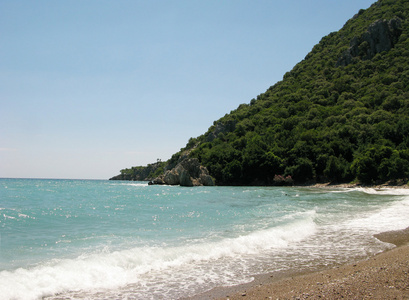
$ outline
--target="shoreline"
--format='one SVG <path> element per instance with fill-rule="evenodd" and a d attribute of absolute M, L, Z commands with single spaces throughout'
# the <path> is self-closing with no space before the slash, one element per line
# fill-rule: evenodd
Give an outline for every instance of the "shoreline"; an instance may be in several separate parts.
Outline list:
<path fill-rule="evenodd" d="M 343 265 L 335 266 L 318 267 L 314 269 L 302 270 L 294 270 L 264 274 L 254 276 L 254 280 L 248 283 L 229 287 L 218 287 L 204 293 L 187 298 L 182 298 L 191 300 L 228 299 L 234 300 L 243 299 L 327 299 L 409 299 L 409 228 L 401 230 L 384 232 L 373 236 L 386 243 L 394 244 L 396 247 L 377 254 L 357 262 L 352 261 Z"/>
<path fill-rule="evenodd" d="M 383 232 L 373 236 L 383 242 L 395 245 L 395 247 L 359 261 L 351 261 L 341 265 L 319 266 L 313 269 L 292 270 L 255 275 L 253 281 L 235 286 L 221 286 L 195 296 L 181 299 L 188 300 L 231 299 L 229 300 L 248 299 L 340 299 L 409 299 L 409 227 L 401 230 Z M 387 184 L 366 186 L 358 184 L 335 184 L 325 183 L 300 186 L 295 187 L 326 188 L 358 188 L 385 189 L 409 189 L 409 184 L 397 185 L 391 185 Z"/>
<path fill-rule="evenodd" d="M 303 186 L 303 185 L 297 187 L 303 187 L 324 188 L 358 188 L 379 189 L 409 189 L 409 184 L 394 184 L 394 185 L 387 183 L 382 184 L 378 185 L 364 185 L 357 183 L 332 184 L 330 183 L 315 183 L 317 184 L 307 185 Z"/>

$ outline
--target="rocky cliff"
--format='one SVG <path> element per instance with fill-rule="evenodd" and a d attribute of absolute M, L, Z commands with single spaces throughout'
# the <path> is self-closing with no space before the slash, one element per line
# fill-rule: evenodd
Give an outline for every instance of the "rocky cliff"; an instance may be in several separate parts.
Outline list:
<path fill-rule="evenodd" d="M 165 171 L 165 173 L 156 178 L 149 183 L 152 184 L 165 184 L 170 185 L 193 186 L 214 186 L 215 184 L 213 178 L 209 174 L 207 168 L 201 166 L 197 158 L 186 158 L 181 161 L 173 168 L 170 170 Z"/>
<path fill-rule="evenodd" d="M 399 38 L 402 32 L 401 25 L 401 20 L 398 18 L 394 18 L 390 20 L 378 20 L 370 25 L 367 31 L 359 37 L 354 37 L 350 43 L 350 47 L 337 62 L 337 66 L 346 66 L 350 64 L 356 56 L 364 60 L 368 60 L 372 58 L 377 54 L 382 52 L 391 50 L 395 45 Z"/>

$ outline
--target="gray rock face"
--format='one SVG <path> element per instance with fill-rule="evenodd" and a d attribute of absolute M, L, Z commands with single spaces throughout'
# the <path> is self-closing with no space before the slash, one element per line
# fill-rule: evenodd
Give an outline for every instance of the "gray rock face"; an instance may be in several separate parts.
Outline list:
<path fill-rule="evenodd" d="M 168 170 L 163 176 L 163 184 L 168 183 L 166 184 L 172 185 L 176 185 L 180 183 L 179 174 L 175 171 L 177 170 L 171 169 L 173 170 Z"/>
<path fill-rule="evenodd" d="M 229 121 L 225 123 L 220 122 L 216 124 L 212 132 L 211 131 L 207 137 L 206 136 L 206 141 L 210 142 L 214 140 L 216 138 L 222 133 L 225 134 L 225 133 L 234 131 L 237 121 Z"/>
<path fill-rule="evenodd" d="M 207 168 L 201 166 L 198 159 L 194 158 L 186 158 L 179 163 L 172 169 L 167 171 L 162 175 L 150 182 L 150 184 L 166 184 L 170 185 L 193 186 L 214 186 L 215 184 L 213 178 L 209 174 Z"/>
<path fill-rule="evenodd" d="M 391 50 L 395 45 L 398 40 L 401 33 L 402 33 L 401 26 L 401 21 L 399 18 L 395 18 L 388 21 L 386 20 L 379 20 L 370 25 L 367 31 L 362 36 L 353 38 L 350 43 L 350 47 L 339 59 L 336 66 L 346 66 L 351 63 L 354 57 L 359 57 L 364 60 L 372 59 L 377 54 L 382 52 Z"/>

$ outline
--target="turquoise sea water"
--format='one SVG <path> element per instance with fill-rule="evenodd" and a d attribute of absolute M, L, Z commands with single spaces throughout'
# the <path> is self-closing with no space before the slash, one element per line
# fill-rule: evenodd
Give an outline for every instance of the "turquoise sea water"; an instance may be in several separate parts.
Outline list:
<path fill-rule="evenodd" d="M 220 285 L 231 285 L 251 281 L 254 274 L 298 268 L 313 268 L 319 265 L 338 264 L 372 255 L 392 246 L 374 239 L 373 234 L 389 230 L 402 229 L 409 226 L 409 190 L 338 189 L 259 187 L 206 187 L 150 186 L 142 182 L 75 180 L 0 179 L 0 299 L 123 299 L 174 299 L 199 293 Z"/>

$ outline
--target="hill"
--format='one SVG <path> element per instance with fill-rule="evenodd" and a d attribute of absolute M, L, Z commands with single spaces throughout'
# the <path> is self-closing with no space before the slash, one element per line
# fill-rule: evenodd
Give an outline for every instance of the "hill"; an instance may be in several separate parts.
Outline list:
<path fill-rule="evenodd" d="M 366 184 L 408 180 L 409 174 L 409 0 L 379 0 L 366 10 L 361 10 L 338 31 L 325 36 L 300 63 L 283 76 L 283 80 L 275 84 L 247 104 L 243 104 L 213 123 L 206 133 L 196 138 L 191 138 L 186 146 L 165 164 L 164 170 L 170 170 L 187 157 L 196 159 L 206 168 L 218 185 L 276 185 L 298 183 L 326 182 L 330 181 L 338 183 L 356 181 Z"/>

